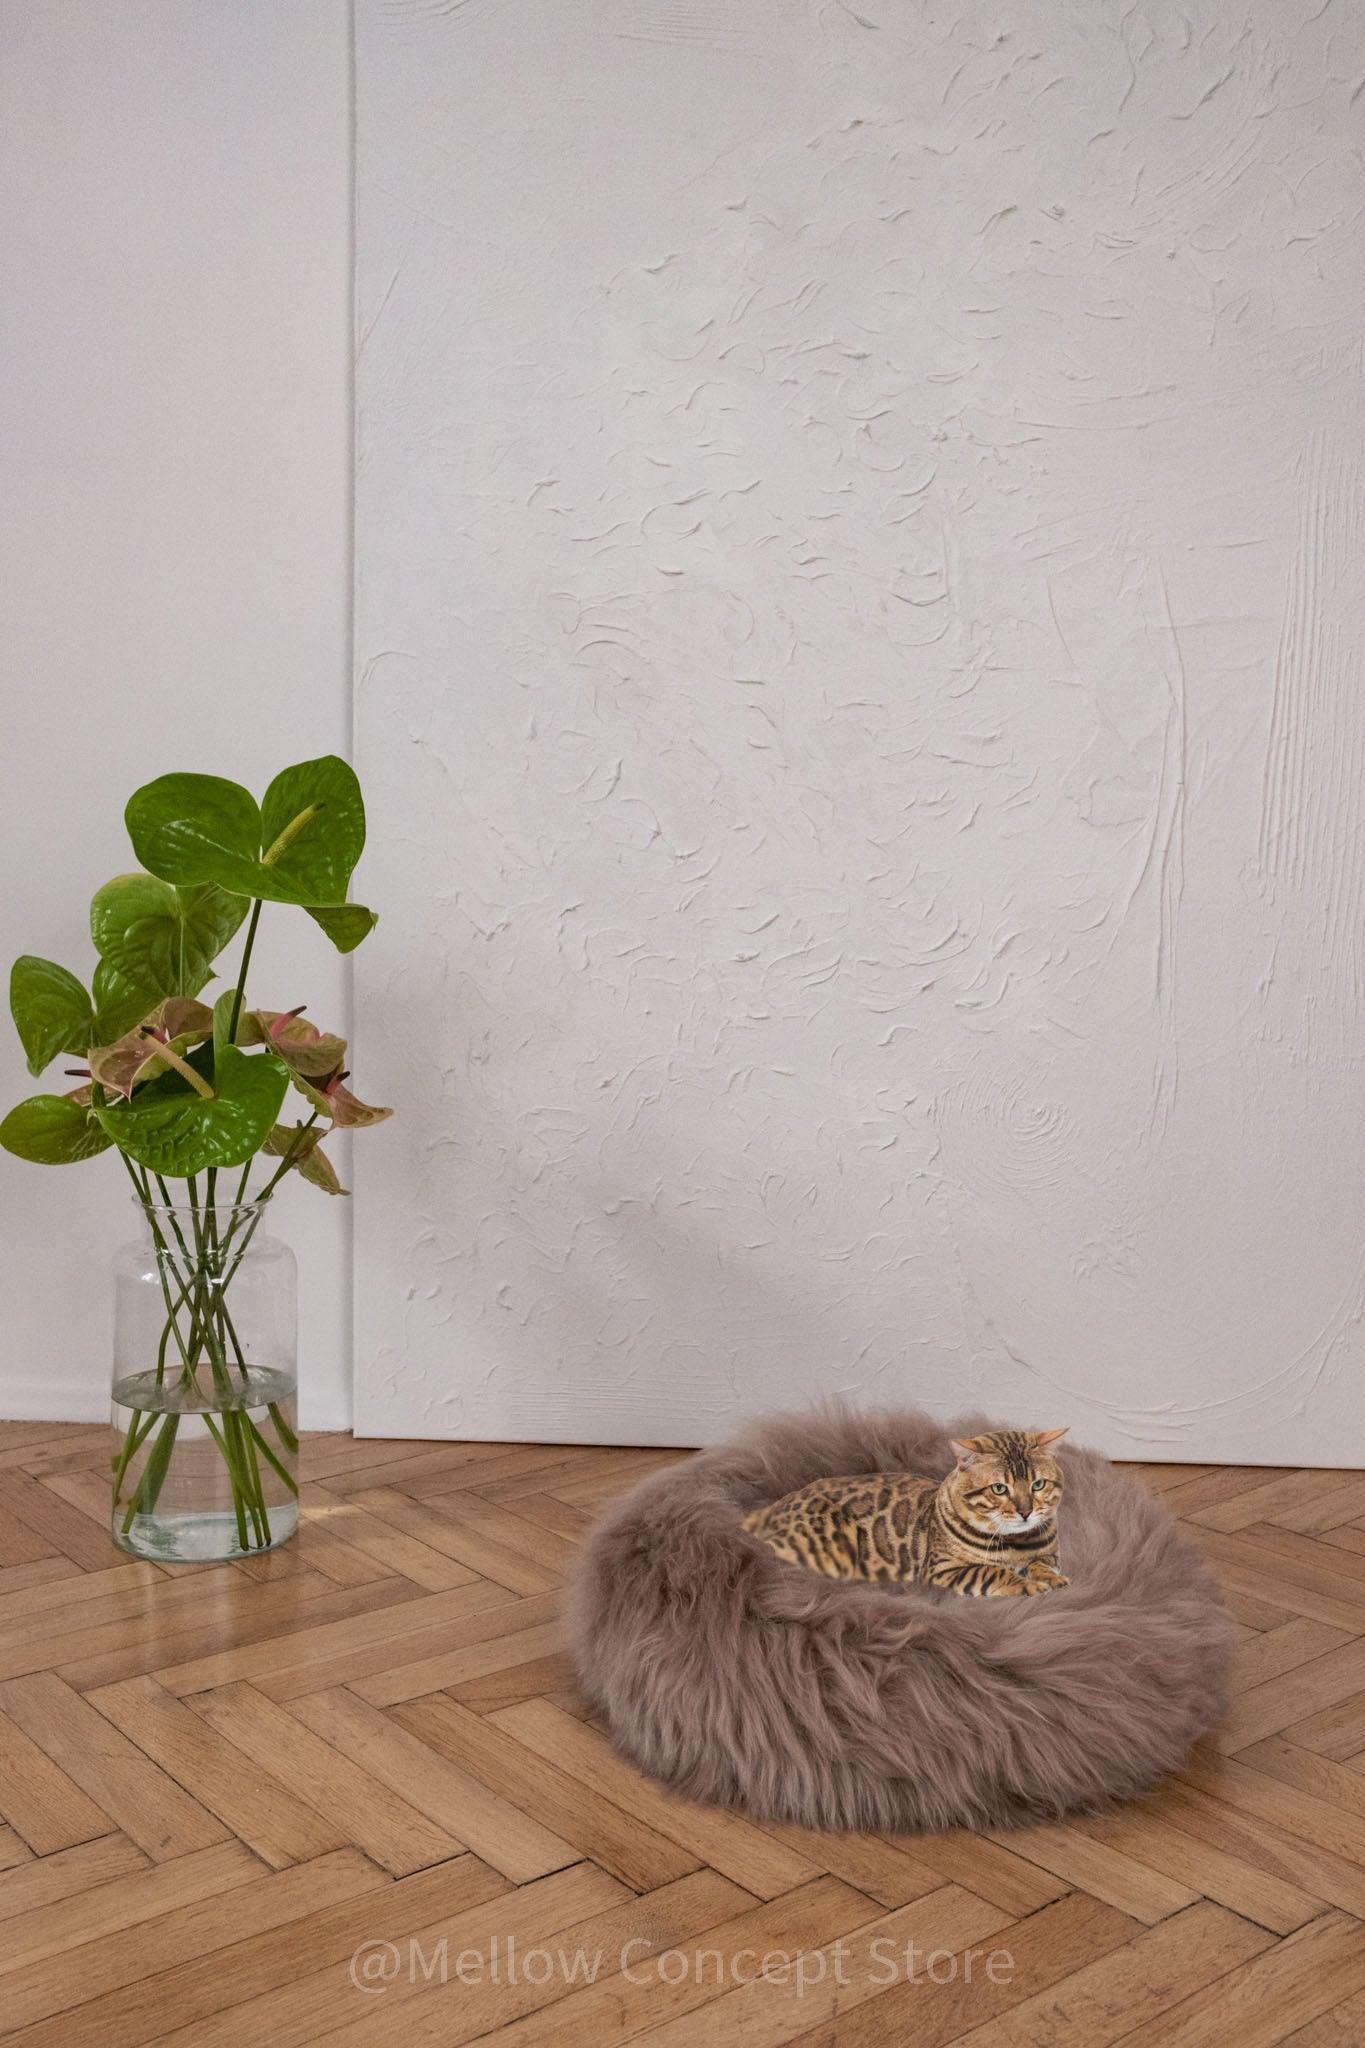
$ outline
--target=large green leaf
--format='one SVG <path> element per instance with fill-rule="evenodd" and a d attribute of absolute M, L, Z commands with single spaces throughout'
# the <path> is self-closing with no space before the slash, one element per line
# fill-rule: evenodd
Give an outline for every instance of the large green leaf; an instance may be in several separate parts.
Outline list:
<path fill-rule="evenodd" d="M 39 1075 L 60 1052 L 84 1052 L 94 1035 L 91 999 L 80 982 L 61 966 L 36 956 L 22 956 L 14 963 L 10 980 L 10 1008 L 32 1074 Z"/>
<path fill-rule="evenodd" d="M 87 1106 L 63 1095 L 38 1095 L 19 1103 L 0 1124 L 0 1145 L 20 1158 L 42 1164 L 68 1164 L 92 1157 L 106 1149 L 111 1141 Z"/>
<path fill-rule="evenodd" d="M 279 885 L 278 893 L 259 889 L 256 893 L 306 906 L 344 906 L 351 874 L 365 845 L 365 813 L 359 783 L 349 764 L 337 756 L 326 756 L 282 771 L 271 783 L 261 804 L 263 861 Z"/>
<path fill-rule="evenodd" d="M 137 856 L 151 873 L 174 883 L 217 882 L 239 894 L 254 895 L 254 888 L 239 885 L 258 863 L 261 846 L 261 816 L 254 798 L 242 786 L 219 777 L 172 772 L 138 789 L 125 807 L 125 821 Z"/>
<path fill-rule="evenodd" d="M 311 916 L 340 952 L 347 953 L 354 950 L 374 928 L 378 920 L 377 913 L 356 904 L 348 903 L 334 906 L 305 906 Z"/>
<path fill-rule="evenodd" d="M 122 1035 L 145 1013 L 155 998 L 149 991 L 124 979 L 107 962 L 98 961 L 95 968 L 92 984 L 97 1015 L 95 1037 L 111 1041 Z"/>
<path fill-rule="evenodd" d="M 348 764 L 334 755 L 286 768 L 272 781 L 259 808 L 245 788 L 217 777 L 185 774 L 166 775 L 137 791 L 126 808 L 126 822 L 137 856 L 152 873 L 175 883 L 213 882 L 235 894 L 304 906 L 345 904 L 350 875 L 365 843 L 365 817 L 358 781 Z"/>
<path fill-rule="evenodd" d="M 166 996 L 196 994 L 212 976 L 214 959 L 235 933 L 248 910 L 244 899 L 210 883 L 179 888 L 156 876 L 136 873 L 116 877 L 97 892 L 91 904 L 91 935 L 101 959 L 94 978 L 100 1037 L 107 1043 L 120 1036 Z"/>
<path fill-rule="evenodd" d="M 210 1070 L 213 1095 L 207 1098 L 194 1091 L 182 1077 L 172 1072 L 140 1088 L 131 1103 L 102 1105 L 96 1112 L 106 1132 L 130 1156 L 156 1173 L 181 1178 L 208 1168 L 241 1165 L 259 1150 L 275 1121 L 287 1085 L 288 1069 L 270 1052 L 248 1055 L 231 1045 L 221 1047 L 215 1061 L 209 1045 L 190 1056 L 190 1064 L 202 1073 Z"/>

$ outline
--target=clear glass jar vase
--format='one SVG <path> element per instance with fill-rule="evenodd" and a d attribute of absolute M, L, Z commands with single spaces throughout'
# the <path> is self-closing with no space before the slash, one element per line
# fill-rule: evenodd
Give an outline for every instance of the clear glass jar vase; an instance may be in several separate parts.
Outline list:
<path fill-rule="evenodd" d="M 296 1263 L 291 1249 L 263 1232 L 264 1201 L 217 1205 L 211 1200 L 190 1207 L 138 1205 L 145 1233 L 117 1256 L 113 1416 L 112 1538 L 123 1551 L 158 1561 L 228 1559 L 260 1553 L 288 1539 L 297 1527 Z"/>

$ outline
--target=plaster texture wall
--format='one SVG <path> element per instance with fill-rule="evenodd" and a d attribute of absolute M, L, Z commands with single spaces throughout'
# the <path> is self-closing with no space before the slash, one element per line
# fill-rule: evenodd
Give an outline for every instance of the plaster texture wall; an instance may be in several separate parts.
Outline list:
<path fill-rule="evenodd" d="M 346 0 L 118 0 L 0 0 L 0 236 L 6 283 L 0 339 L 0 579 L 6 595 L 0 678 L 4 717 L 0 855 L 0 963 L 32 950 L 88 975 L 93 965 L 85 907 L 98 884 L 134 864 L 122 825 L 122 803 L 138 784 L 172 768 L 210 768 L 261 788 L 280 765 L 349 745 L 350 185 L 349 22 Z M 111 1155 L 71 1169 L 40 1169 L 0 1155 L 0 1415 L 94 1419 L 109 1413 L 111 1248 L 138 1234 L 124 1176 Z M 300 1253 L 302 1416 L 310 1426 L 343 1426 L 350 1417 L 349 1221 L 344 1209 L 299 1186 L 280 1205 L 278 1228 Z M 323 1021 L 347 1014 L 347 978 L 329 944 L 299 915 L 266 916 L 256 954 L 259 995 L 284 1007 L 305 999 Z M 6 1021 L 3 1107 L 34 1089 Z"/>
<path fill-rule="evenodd" d="M 358 0 L 358 749 L 378 815 L 369 887 L 386 917 L 357 963 L 366 1093 L 405 1104 L 357 1184 L 358 1423 L 371 1432 L 694 1443 L 769 1405 L 827 1392 L 1062 1424 L 1119 1455 L 1358 1463 L 1365 1454 L 1365 1235 L 1362 392 L 1365 18 L 1333 0 L 849 4 Z"/>

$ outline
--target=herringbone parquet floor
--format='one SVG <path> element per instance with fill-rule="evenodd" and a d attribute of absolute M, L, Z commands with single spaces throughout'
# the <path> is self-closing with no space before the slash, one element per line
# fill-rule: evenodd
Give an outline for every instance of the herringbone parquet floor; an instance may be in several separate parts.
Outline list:
<path fill-rule="evenodd" d="M 242 1565 L 163 1568 L 117 1556 L 104 1535 L 107 1437 L 101 1428 L 0 1425 L 0 2031 L 7 2048 L 242 2048 L 242 2044 L 510 2044 L 527 2048 L 604 2048 L 635 2041 L 704 2048 L 1009 2042 L 1010 2047 L 1356 2048 L 1365 2043 L 1365 1474 L 1142 1467 L 1221 1573 L 1241 1629 L 1239 1688 L 1231 1723 L 1178 1780 L 1116 1814 L 1009 1834 L 870 1838 L 761 1827 L 670 1799 L 616 1760 L 576 1699 L 556 1628 L 556 1594 L 578 1539 L 601 1504 L 675 1452 L 305 1439 L 306 1528 L 288 1550 Z"/>

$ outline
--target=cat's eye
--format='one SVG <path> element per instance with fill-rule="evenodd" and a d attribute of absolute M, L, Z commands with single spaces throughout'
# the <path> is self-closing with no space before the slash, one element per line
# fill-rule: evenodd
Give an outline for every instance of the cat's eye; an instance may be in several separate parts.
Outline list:
<path fill-rule="evenodd" d="M 1032 1484 L 1032 1491 L 1036 1493 L 1045 1489 L 1046 1483 L 1046 1479 L 1041 1478 L 1035 1478 Z"/>
<path fill-rule="evenodd" d="M 994 1494 L 1004 1496 L 1007 1492 L 1007 1486 L 1004 1484 L 997 1483 L 992 1485 L 991 1490 Z"/>

